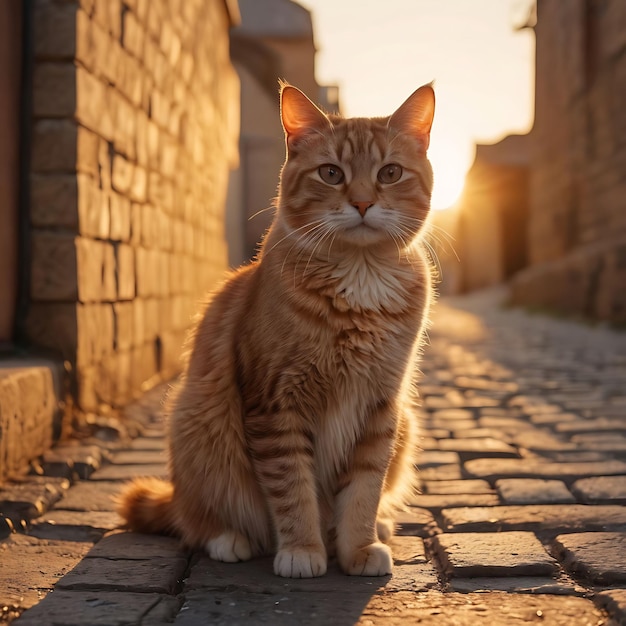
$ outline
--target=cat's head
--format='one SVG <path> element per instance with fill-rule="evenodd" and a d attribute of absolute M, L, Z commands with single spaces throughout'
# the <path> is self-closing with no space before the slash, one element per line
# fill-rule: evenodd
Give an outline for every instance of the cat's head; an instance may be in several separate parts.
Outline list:
<path fill-rule="evenodd" d="M 283 84 L 281 91 L 281 117 L 286 138 L 287 158 L 282 170 L 279 200 L 279 217 L 306 247 L 328 245 L 331 241 L 356 246 L 373 246 L 387 243 L 406 248 L 417 236 L 428 215 L 433 181 L 432 169 L 426 155 L 434 112 L 434 91 L 430 85 L 420 86 L 391 116 L 384 118 L 344 118 L 323 113 L 298 88 Z"/>

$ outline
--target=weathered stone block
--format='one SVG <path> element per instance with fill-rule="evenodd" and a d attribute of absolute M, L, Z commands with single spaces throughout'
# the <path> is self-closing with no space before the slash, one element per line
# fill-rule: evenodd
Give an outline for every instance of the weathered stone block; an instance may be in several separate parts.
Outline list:
<path fill-rule="evenodd" d="M 569 532 L 585 530 L 603 530 L 616 528 L 626 524 L 626 508 L 615 505 L 604 505 L 590 506 L 575 504 L 566 505 L 558 504 L 549 505 L 533 505 L 455 508 L 442 510 L 443 530 L 458 532 L 469 531 L 543 530 L 559 530 L 563 532 Z"/>
<path fill-rule="evenodd" d="M 135 254 L 134 250 L 131 246 L 124 244 L 119 244 L 116 248 L 116 267 L 117 295 L 120 300 L 130 300 L 134 298 L 136 291 Z"/>
<path fill-rule="evenodd" d="M 145 299 L 137 297 L 132 300 L 133 316 L 133 338 L 134 346 L 141 346 L 147 339 L 145 323 Z"/>
<path fill-rule="evenodd" d="M 138 59 L 142 59 L 144 55 L 144 49 L 145 33 L 142 26 L 132 11 L 126 11 L 123 15 L 123 28 L 122 45 L 132 54 Z"/>
<path fill-rule="evenodd" d="M 150 593 L 138 593 L 114 591 L 69 591 L 58 589 L 39 604 L 21 616 L 20 623 L 24 626 L 40 626 L 46 623 L 62 623 L 66 626 L 82 626 L 86 624 L 106 623 L 112 626 L 124 626 L 142 621 L 153 624 L 170 622 L 174 618 L 180 607 L 180 601 L 175 597 Z M 69 605 L 73 609 L 68 613 Z"/>
<path fill-rule="evenodd" d="M 76 66 L 75 71 L 75 90 L 76 98 L 75 109 L 72 113 L 81 124 L 97 133 L 106 140 L 112 140 L 113 126 L 110 102 L 111 100 L 106 85 L 82 66 Z"/>
<path fill-rule="evenodd" d="M 146 201 L 147 197 L 148 175 L 144 167 L 137 165 L 134 167 L 131 186 L 129 192 L 130 197 L 133 201 L 142 203 Z"/>
<path fill-rule="evenodd" d="M 51 60 L 72 60 L 76 52 L 76 30 L 77 8 L 72 4 L 45 4 L 41 3 L 36 5 L 34 13 L 34 34 L 33 38 L 35 55 L 36 59 Z"/>
<path fill-rule="evenodd" d="M 40 539 L 44 539 L 60 541 L 72 541 L 95 542 L 101 539 L 104 534 L 120 526 L 122 519 L 114 512 L 104 511 L 75 511 L 55 510 L 47 513 L 37 520 L 30 529 L 29 534 Z"/>
<path fill-rule="evenodd" d="M 78 184 L 75 176 L 71 174 L 53 174 L 45 175 L 31 174 L 31 199 L 30 208 L 31 222 L 36 228 L 57 227 L 64 227 L 77 233 L 78 225 L 78 215 L 77 211 L 78 199 Z"/>
<path fill-rule="evenodd" d="M 554 504 L 575 502 L 576 500 L 562 481 L 555 480 L 533 479 L 503 479 L 496 481 L 496 487 L 501 498 L 505 504 Z"/>
<path fill-rule="evenodd" d="M 102 360 L 114 350 L 115 326 L 112 305 L 95 303 L 90 303 L 77 306 L 78 343 L 76 359 L 79 370 Z"/>
<path fill-rule="evenodd" d="M 551 575 L 557 572 L 557 563 L 545 550 L 533 533 L 527 532 L 503 532 L 501 533 L 447 533 L 436 535 L 432 540 L 445 573 L 452 577 L 501 576 L 536 576 Z"/>
<path fill-rule="evenodd" d="M 70 234 L 40 231 L 33 231 L 31 239 L 32 244 L 32 259 L 30 292 L 33 299 L 40 301 L 74 301 L 78 293 L 77 268 L 78 264 L 75 236 Z"/>
<path fill-rule="evenodd" d="M 105 69 L 108 63 L 110 38 L 104 29 L 97 23 L 89 17 L 86 11 L 79 9 L 76 14 L 75 57 L 77 62 L 84 66 L 90 72 L 97 74 L 101 73 L 106 75 Z"/>
<path fill-rule="evenodd" d="M 84 303 L 88 302 L 111 301 L 116 300 L 116 281 L 115 277 L 116 263 L 114 248 L 112 244 L 85 238 L 80 236 L 76 241 L 77 274 L 78 280 L 78 296 L 80 301 Z"/>
<path fill-rule="evenodd" d="M 602 591 L 594 596 L 594 601 L 597 606 L 605 608 L 612 617 L 614 622 L 618 624 L 626 623 L 626 589 L 612 589 L 610 590 Z"/>
<path fill-rule="evenodd" d="M 131 203 L 129 199 L 121 194 L 112 191 L 109 195 L 110 223 L 110 236 L 111 240 L 128 242 L 130 240 L 131 222 Z"/>
<path fill-rule="evenodd" d="M 119 154 L 115 154 L 113 159 L 112 176 L 112 185 L 115 190 L 123 194 L 126 194 L 130 191 L 133 180 L 134 165 Z"/>
<path fill-rule="evenodd" d="M 99 176 L 99 156 L 100 140 L 98 136 L 84 127 L 79 125 L 77 129 L 76 164 L 77 171 L 85 173 L 95 178 Z"/>
<path fill-rule="evenodd" d="M 76 109 L 77 101 L 76 91 L 77 87 L 77 79 L 75 66 L 70 62 L 62 63 L 45 62 L 36 64 L 33 73 L 33 113 L 34 117 L 57 118 L 72 118 Z"/>
<path fill-rule="evenodd" d="M 79 227 L 79 233 L 84 236 L 104 239 L 109 237 L 110 227 L 110 212 L 108 198 L 100 189 L 96 181 L 92 178 L 83 174 L 78 174 L 76 178 L 78 191 L 77 208 Z"/>
<path fill-rule="evenodd" d="M 423 489 L 426 494 L 438 495 L 473 494 L 490 494 L 494 492 L 487 481 L 466 479 L 467 480 L 453 480 L 423 481 Z"/>
<path fill-rule="evenodd" d="M 3 543 L 3 566 L 0 570 L 0 601 L 4 605 L 29 608 L 41 601 L 42 597 L 51 591 L 57 581 L 77 563 L 87 552 L 92 544 L 77 542 L 61 542 L 42 540 L 20 534 L 14 534 Z M 41 613 L 30 623 L 26 617 L 21 618 L 22 623 L 39 624 L 45 623 Z M 37 586 L 32 585 L 33 580 L 37 580 Z M 41 558 L 45 552 L 45 558 Z"/>
<path fill-rule="evenodd" d="M 114 137 L 113 141 L 116 152 L 123 154 L 131 161 L 135 161 L 135 149 L 136 121 L 137 113 L 136 109 L 121 93 L 116 90 L 111 90 L 110 95 L 114 110 L 114 118 L 115 122 L 113 131 Z"/>
<path fill-rule="evenodd" d="M 626 476 L 600 476 L 580 479 L 573 484 L 572 491 L 582 502 L 596 504 L 626 504 Z"/>
<path fill-rule="evenodd" d="M 464 467 L 468 473 L 477 478 L 490 479 L 515 477 L 519 478 L 534 478 L 575 479 L 588 476 L 621 474 L 626 473 L 626 462 L 611 460 L 600 462 L 578 462 L 564 463 L 548 462 L 544 460 L 524 459 L 476 459 L 467 462 Z"/>
<path fill-rule="evenodd" d="M 72 120 L 38 120 L 33 127 L 31 168 L 33 172 L 44 173 L 70 173 L 75 171 L 77 154 L 77 124 Z"/>
<path fill-rule="evenodd" d="M 555 546 L 566 568 L 576 573 L 587 577 L 597 584 L 609 585 L 626 582 L 626 562 L 624 558 L 626 547 L 626 533 L 612 532 L 584 532 L 557 536 Z"/>
<path fill-rule="evenodd" d="M 133 307 L 132 302 L 117 302 L 113 304 L 115 335 L 115 341 L 114 345 L 117 350 L 129 350 L 134 345 L 133 322 Z"/>

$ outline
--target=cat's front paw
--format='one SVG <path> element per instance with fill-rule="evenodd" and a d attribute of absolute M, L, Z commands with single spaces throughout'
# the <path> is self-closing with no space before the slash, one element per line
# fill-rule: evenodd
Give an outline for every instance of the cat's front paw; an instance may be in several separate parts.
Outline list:
<path fill-rule="evenodd" d="M 393 561 L 391 551 L 389 547 L 379 542 L 376 542 L 364 547 L 344 556 L 340 556 L 340 565 L 344 572 L 349 575 L 372 576 L 384 576 L 392 573 Z"/>
<path fill-rule="evenodd" d="M 274 562 L 274 572 L 277 576 L 292 578 L 309 578 L 325 575 L 327 568 L 327 558 L 324 551 L 309 551 L 302 549 L 282 549 L 276 555 Z"/>
<path fill-rule="evenodd" d="M 215 560 L 225 562 L 236 562 L 248 560 L 252 557 L 251 547 L 249 541 L 245 536 L 238 532 L 233 530 L 228 530 L 207 542 L 205 547 L 210 557 Z"/>

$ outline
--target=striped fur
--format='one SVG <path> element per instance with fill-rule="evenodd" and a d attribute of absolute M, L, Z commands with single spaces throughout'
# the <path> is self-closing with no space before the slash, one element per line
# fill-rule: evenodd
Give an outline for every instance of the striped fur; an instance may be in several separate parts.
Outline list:
<path fill-rule="evenodd" d="M 171 482 L 136 481 L 122 494 L 119 510 L 134 531 L 175 532 L 189 545 L 203 547 L 214 559 L 236 561 L 274 551 L 276 575 L 305 578 L 325 574 L 329 554 L 336 554 L 340 566 L 347 574 L 382 575 L 391 573 L 391 550 L 383 543 L 392 533 L 394 515 L 411 489 L 417 433 L 413 415 L 415 369 L 430 298 L 430 271 L 419 240 L 429 209 L 432 173 L 426 154 L 434 104 L 431 86 L 420 87 L 389 119 L 347 119 L 325 115 L 294 87 L 282 86 L 281 99 L 287 149 L 274 221 L 257 260 L 233 273 L 208 302 L 191 336 L 185 374 L 168 403 Z M 393 183 L 381 183 L 377 172 L 388 163 L 402 166 L 402 176 Z M 338 185 L 323 181 L 319 168 L 326 163 L 342 170 L 345 179 Z"/>

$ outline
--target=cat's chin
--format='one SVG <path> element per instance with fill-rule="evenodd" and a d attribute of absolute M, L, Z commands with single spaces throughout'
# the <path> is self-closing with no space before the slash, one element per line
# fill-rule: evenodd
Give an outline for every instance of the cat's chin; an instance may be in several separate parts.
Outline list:
<path fill-rule="evenodd" d="M 352 247 L 367 248 L 382 248 L 389 247 L 396 251 L 400 242 L 397 237 L 395 238 L 383 228 L 375 227 L 365 224 L 360 224 L 356 226 L 342 230 L 340 237 L 342 242 Z"/>
<path fill-rule="evenodd" d="M 370 226 L 364 223 L 352 227 L 342 230 L 341 235 L 341 240 L 345 243 L 362 247 L 366 247 L 391 241 L 390 236 L 382 229 Z"/>

